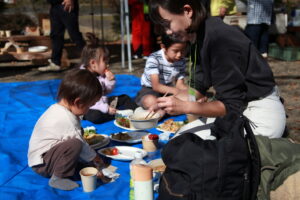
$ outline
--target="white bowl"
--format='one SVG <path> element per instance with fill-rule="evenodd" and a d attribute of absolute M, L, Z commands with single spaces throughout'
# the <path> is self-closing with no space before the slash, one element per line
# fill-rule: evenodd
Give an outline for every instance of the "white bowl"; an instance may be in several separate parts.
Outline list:
<path fill-rule="evenodd" d="M 160 119 L 160 115 L 157 113 L 153 114 L 155 115 L 150 118 L 152 119 L 145 119 L 149 112 L 147 111 L 148 112 L 134 113 L 133 115 L 129 116 L 129 119 L 132 125 L 137 129 L 150 129 L 156 127 L 159 119 Z"/>
<path fill-rule="evenodd" d="M 36 46 L 28 48 L 28 52 L 36 53 L 39 52 L 43 52 L 47 50 L 49 48 L 46 46 Z"/>

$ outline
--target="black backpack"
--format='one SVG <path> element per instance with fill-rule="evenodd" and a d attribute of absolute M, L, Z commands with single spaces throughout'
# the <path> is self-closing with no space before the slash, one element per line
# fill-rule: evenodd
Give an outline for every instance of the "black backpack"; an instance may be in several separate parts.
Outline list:
<path fill-rule="evenodd" d="M 260 179 L 260 160 L 259 153 L 255 139 L 248 120 L 245 117 L 234 114 L 229 114 L 224 117 L 218 118 L 212 124 L 193 128 L 170 140 L 164 147 L 162 151 L 162 158 L 167 167 L 160 180 L 159 193 L 158 200 L 175 200 L 179 199 L 194 200 L 245 200 L 256 199 L 256 195 Z M 204 140 L 192 133 L 207 128 L 211 129 L 212 135 L 216 136 L 216 140 Z M 243 133 L 245 128 L 247 134 Z"/>

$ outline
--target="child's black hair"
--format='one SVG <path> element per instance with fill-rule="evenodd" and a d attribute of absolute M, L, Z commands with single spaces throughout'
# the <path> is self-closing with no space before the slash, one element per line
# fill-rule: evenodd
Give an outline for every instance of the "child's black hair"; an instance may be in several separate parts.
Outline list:
<path fill-rule="evenodd" d="M 96 76 L 91 72 L 85 69 L 78 69 L 78 68 L 70 71 L 65 75 L 61 83 L 58 91 L 57 100 L 59 101 L 63 99 L 64 99 L 71 105 L 73 105 L 76 98 L 80 99 L 79 103 L 81 104 L 79 105 L 88 105 L 94 101 L 98 98 L 100 99 L 102 95 L 102 88 L 100 83 Z"/>
<path fill-rule="evenodd" d="M 99 39 L 92 33 L 86 33 L 87 40 L 87 44 L 85 46 L 82 51 L 81 58 L 81 65 L 86 68 L 89 67 L 89 63 L 91 59 L 95 59 L 97 60 L 101 58 L 101 57 L 105 57 L 103 58 L 108 61 L 109 59 L 109 51 L 107 48 L 107 47 L 100 43 Z"/>
<path fill-rule="evenodd" d="M 177 39 L 173 37 L 170 37 L 170 36 L 166 34 L 162 34 L 161 38 L 161 42 L 167 50 L 170 46 L 171 46 L 176 43 L 187 43 L 183 41 L 177 38 Z"/>

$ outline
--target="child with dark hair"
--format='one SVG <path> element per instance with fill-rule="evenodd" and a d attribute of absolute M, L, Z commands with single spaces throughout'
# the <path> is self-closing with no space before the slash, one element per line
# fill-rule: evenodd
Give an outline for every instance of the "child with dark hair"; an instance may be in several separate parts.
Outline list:
<path fill-rule="evenodd" d="M 86 69 L 93 73 L 100 83 L 103 89 L 102 97 L 95 105 L 91 106 L 87 113 L 84 115 L 84 119 L 92 122 L 98 124 L 106 122 L 114 119 L 114 115 L 118 109 L 130 109 L 134 110 L 137 106 L 131 99 L 129 96 L 124 94 L 119 96 L 105 96 L 113 90 L 116 82 L 115 79 L 114 74 L 108 69 L 109 53 L 108 49 L 100 44 L 98 38 L 97 39 L 93 33 L 87 33 L 86 35 L 88 39 L 87 44 L 84 48 L 82 52 L 82 59 L 80 69 Z M 109 105 L 117 98 L 117 104 L 114 106 Z"/>
<path fill-rule="evenodd" d="M 171 38 L 166 35 L 162 35 L 161 40 L 161 49 L 151 54 L 147 60 L 145 68 L 141 78 L 141 82 L 142 88 L 138 93 L 136 99 L 136 103 L 146 109 L 148 109 L 157 104 L 156 99 L 162 96 L 166 93 L 170 95 L 174 95 L 178 94 L 182 90 L 187 90 L 188 88 L 184 81 L 185 75 L 186 63 L 184 58 L 186 47 L 186 42 L 184 42 Z"/>
<path fill-rule="evenodd" d="M 60 85 L 57 97 L 58 102 L 50 106 L 39 119 L 35 125 L 29 144 L 28 157 L 28 165 L 37 173 L 45 177 L 50 177 L 49 184 L 51 187 L 63 190 L 73 190 L 79 185 L 70 179 L 75 173 L 82 162 L 87 163 L 92 166 L 103 166 L 103 161 L 82 137 L 83 130 L 80 124 L 80 116 L 86 113 L 90 107 L 98 101 L 102 94 L 102 89 L 97 79 L 92 73 L 87 70 L 80 70 L 76 69 L 67 73 L 63 79 Z M 104 176 L 99 171 L 99 177 Z"/>

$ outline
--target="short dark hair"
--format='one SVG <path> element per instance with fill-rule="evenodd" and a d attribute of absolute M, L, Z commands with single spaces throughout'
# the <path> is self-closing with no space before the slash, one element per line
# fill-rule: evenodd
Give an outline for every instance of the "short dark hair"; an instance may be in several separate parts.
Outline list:
<path fill-rule="evenodd" d="M 58 101 L 64 99 L 71 105 L 73 105 L 76 98 L 80 98 L 80 104 L 83 105 L 87 105 L 91 103 L 97 99 L 95 98 L 101 98 L 102 94 L 102 88 L 100 83 L 96 76 L 91 72 L 85 69 L 79 69 L 77 68 L 67 72 L 62 81 L 59 87 L 57 98 Z"/>
<path fill-rule="evenodd" d="M 162 34 L 161 38 L 161 42 L 165 47 L 167 49 L 172 45 L 176 43 L 182 43 L 182 44 L 186 43 L 186 42 L 176 38 L 172 37 L 171 36 L 166 34 Z"/>
<path fill-rule="evenodd" d="M 109 58 L 109 51 L 105 45 L 92 33 L 88 33 L 90 32 L 86 33 L 87 41 L 87 43 L 83 49 L 81 55 L 81 65 L 82 63 L 83 67 L 88 68 L 90 60 L 93 59 L 99 60 L 101 58 L 99 57 L 104 57 L 107 61 Z"/>
<path fill-rule="evenodd" d="M 169 22 L 162 18 L 159 13 L 159 7 L 160 7 L 168 11 L 173 14 L 181 14 L 184 12 L 183 7 L 187 4 L 191 6 L 194 12 L 193 18 L 192 19 L 192 23 L 189 31 L 196 32 L 199 26 L 207 17 L 207 11 L 208 5 L 207 7 L 208 1 L 206 0 L 150 0 L 149 7 L 150 5 L 150 17 L 153 22 L 165 28 L 169 28 Z"/>

